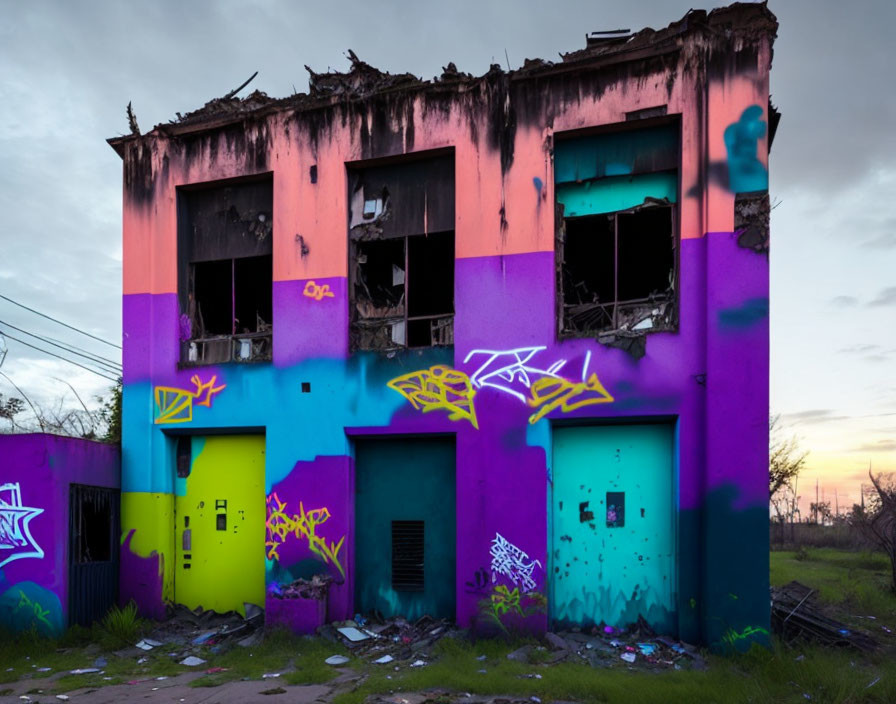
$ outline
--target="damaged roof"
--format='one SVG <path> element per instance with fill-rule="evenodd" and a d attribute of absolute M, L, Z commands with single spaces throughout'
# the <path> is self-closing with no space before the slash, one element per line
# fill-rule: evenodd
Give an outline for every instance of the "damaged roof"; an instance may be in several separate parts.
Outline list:
<path fill-rule="evenodd" d="M 738 3 L 712 10 L 691 10 L 680 19 L 659 30 L 646 28 L 634 33 L 622 30 L 586 34 L 586 48 L 560 54 L 560 62 L 553 62 L 542 59 L 526 59 L 519 69 L 506 71 L 494 63 L 482 77 L 459 71 L 454 63 L 448 63 L 440 76 L 425 80 L 410 73 L 394 74 L 382 71 L 359 59 L 352 50 L 346 54 L 352 65 L 347 72 L 332 71 L 318 73 L 306 65 L 309 75 L 309 92 L 274 99 L 258 89 L 241 99 L 235 95 L 246 84 L 222 97 L 213 99 L 200 108 L 185 114 L 177 113 L 176 119 L 155 126 L 148 134 L 174 136 L 211 130 L 251 117 L 255 118 L 281 110 L 308 111 L 341 103 L 366 101 L 376 96 L 405 92 L 454 92 L 462 87 L 500 76 L 511 81 L 545 77 L 585 69 L 597 69 L 616 64 L 639 61 L 679 51 L 687 39 L 700 35 L 709 49 L 730 50 L 768 38 L 774 41 L 779 23 L 765 3 Z M 108 143 L 123 157 L 125 144 L 141 137 L 135 118 L 131 123 L 132 134 L 107 139 Z"/>

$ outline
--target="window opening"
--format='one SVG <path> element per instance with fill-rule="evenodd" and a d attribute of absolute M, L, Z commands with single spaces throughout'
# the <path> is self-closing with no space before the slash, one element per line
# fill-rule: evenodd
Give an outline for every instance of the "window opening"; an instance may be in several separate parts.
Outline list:
<path fill-rule="evenodd" d="M 394 165 L 350 170 L 350 180 L 351 334 L 352 349 L 388 350 L 453 344 L 454 290 L 454 167 L 452 155 Z"/>
<path fill-rule="evenodd" d="M 677 210 L 678 128 L 672 124 L 558 141 L 555 153 L 555 173 L 558 208 L 557 263 L 560 335 L 569 337 L 597 335 L 599 341 L 626 348 L 636 356 L 643 354 L 643 339 L 639 347 L 630 343 L 648 332 L 676 329 L 677 243 Z"/>
<path fill-rule="evenodd" d="M 391 522 L 392 552 L 392 586 L 396 591 L 417 592 L 424 592 L 424 521 L 414 520 L 401 520 Z"/>
<path fill-rule="evenodd" d="M 178 193 L 178 219 L 179 296 L 182 310 L 180 335 L 181 339 L 181 363 L 192 365 L 270 360 L 272 351 L 272 181 L 268 178 L 260 181 L 208 188 L 183 190 Z"/>

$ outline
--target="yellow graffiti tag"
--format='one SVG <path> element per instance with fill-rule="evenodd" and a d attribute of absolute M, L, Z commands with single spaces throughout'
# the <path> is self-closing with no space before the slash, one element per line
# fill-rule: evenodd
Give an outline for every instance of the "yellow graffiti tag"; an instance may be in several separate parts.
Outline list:
<path fill-rule="evenodd" d="M 518 586 L 511 591 L 504 585 L 499 585 L 494 588 L 494 591 L 491 596 L 491 606 L 495 616 L 499 617 L 504 615 L 511 610 L 523 615 L 523 613 L 520 602 L 521 597 Z"/>
<path fill-rule="evenodd" d="M 414 408 L 425 413 L 435 410 L 447 410 L 451 420 L 466 419 L 478 430 L 478 424 L 473 399 L 475 391 L 467 374 L 444 365 L 435 365 L 428 369 L 420 370 L 392 379 L 387 385 L 407 398 Z"/>
<path fill-rule="evenodd" d="M 155 419 L 156 424 L 188 422 L 192 420 L 192 410 L 194 404 L 210 407 L 213 396 L 226 388 L 225 384 L 215 386 L 217 376 L 212 376 L 210 380 L 203 383 L 198 375 L 192 375 L 191 380 L 196 387 L 193 391 L 175 387 L 155 386 L 155 402 L 160 414 Z"/>
<path fill-rule="evenodd" d="M 314 280 L 307 281 L 302 294 L 317 301 L 321 301 L 325 297 L 334 297 L 334 293 L 330 289 L 329 284 L 317 285 Z"/>
<path fill-rule="evenodd" d="M 558 407 L 565 413 L 587 405 L 606 403 L 612 403 L 614 399 L 601 383 L 596 374 L 592 373 L 585 382 L 575 382 L 561 378 L 546 376 L 539 379 L 533 383 L 530 390 L 531 396 L 527 401 L 528 406 L 540 409 L 529 417 L 529 423 L 533 424 L 545 415 Z M 574 400 L 587 391 L 598 395 Z"/>
<path fill-rule="evenodd" d="M 266 523 L 268 537 L 266 544 L 268 559 L 279 560 L 278 548 L 286 542 L 286 538 L 291 534 L 298 538 L 307 540 L 309 549 L 320 557 L 325 564 L 332 563 L 345 578 L 345 572 L 338 559 L 338 554 L 345 540 L 345 535 L 336 543 L 332 542 L 328 543 L 324 537 L 317 535 L 316 530 L 318 526 L 326 522 L 330 517 L 328 509 L 324 507 L 306 512 L 301 501 L 299 513 L 290 516 L 286 511 L 286 502 L 281 502 L 276 493 L 267 496 L 268 516 Z"/>
<path fill-rule="evenodd" d="M 23 590 L 19 590 L 20 599 L 14 610 L 15 614 L 22 610 L 27 611 L 31 611 L 34 619 L 44 624 L 52 631 L 52 626 L 47 617 L 50 613 L 49 609 L 45 609 L 37 602 L 32 602 L 26 595 Z"/>

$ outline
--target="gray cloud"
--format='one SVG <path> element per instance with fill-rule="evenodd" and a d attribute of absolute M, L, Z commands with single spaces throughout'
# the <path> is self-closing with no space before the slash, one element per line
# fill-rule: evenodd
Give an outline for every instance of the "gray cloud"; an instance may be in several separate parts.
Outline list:
<path fill-rule="evenodd" d="M 851 449 L 851 452 L 867 452 L 871 453 L 896 451 L 896 439 L 886 439 L 865 443 Z"/>
<path fill-rule="evenodd" d="M 835 297 L 830 301 L 831 305 L 839 307 L 853 307 L 858 304 L 858 300 L 856 297 L 847 295 L 841 295 Z"/>
<path fill-rule="evenodd" d="M 870 301 L 867 305 L 871 307 L 891 306 L 896 305 L 896 286 L 891 286 L 880 291 L 875 298 Z"/>

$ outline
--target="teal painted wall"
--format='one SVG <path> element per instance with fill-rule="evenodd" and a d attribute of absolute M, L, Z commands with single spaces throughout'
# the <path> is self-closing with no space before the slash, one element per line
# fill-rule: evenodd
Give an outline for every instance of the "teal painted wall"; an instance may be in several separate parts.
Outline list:
<path fill-rule="evenodd" d="M 602 622 L 622 628 L 642 614 L 657 631 L 670 633 L 676 631 L 675 516 L 674 428 L 670 425 L 653 424 L 559 428 L 554 431 L 551 545 L 549 570 L 551 575 L 551 617 L 555 622 L 585 625 Z M 624 492 L 624 511 L 615 513 L 624 525 L 609 527 L 607 492 Z"/>
<path fill-rule="evenodd" d="M 401 615 L 412 620 L 424 615 L 453 618 L 455 614 L 455 518 L 456 514 L 455 443 L 454 438 L 414 439 L 405 438 L 396 440 L 363 440 L 356 443 L 355 476 L 356 493 L 355 516 L 355 607 L 364 614 L 375 608 L 385 616 Z M 424 592 L 397 592 L 391 588 L 391 524 L 392 520 L 424 520 Z"/>
<path fill-rule="evenodd" d="M 679 129 L 676 123 L 661 126 L 624 132 L 614 132 L 558 141 L 555 146 L 554 161 L 555 183 L 560 184 L 638 173 L 676 169 L 680 162 L 678 143 Z"/>
<path fill-rule="evenodd" d="M 608 178 L 597 181 L 557 185 L 556 189 L 557 201 L 564 206 L 564 217 L 574 217 L 607 213 L 629 209 L 644 203 L 646 197 L 666 199 L 673 203 L 677 201 L 677 175 L 674 171 Z"/>

